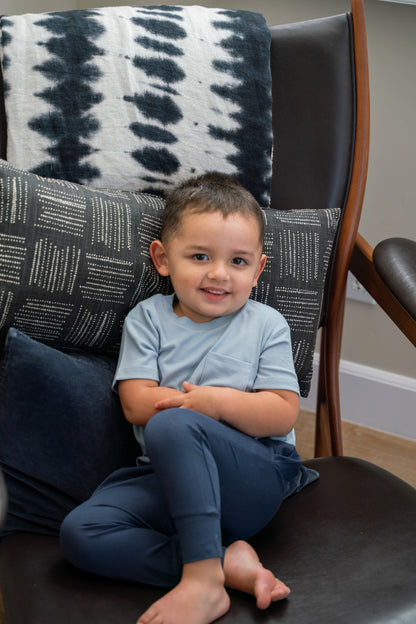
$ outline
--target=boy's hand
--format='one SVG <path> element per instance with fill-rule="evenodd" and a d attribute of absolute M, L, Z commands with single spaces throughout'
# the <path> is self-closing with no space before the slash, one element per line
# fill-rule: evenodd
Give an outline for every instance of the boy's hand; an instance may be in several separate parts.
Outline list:
<path fill-rule="evenodd" d="M 183 383 L 184 393 L 164 399 L 155 403 L 154 407 L 158 410 L 162 410 L 172 408 L 184 408 L 203 413 L 208 416 L 216 420 L 220 420 L 220 416 L 218 408 L 220 394 L 228 389 L 224 388 L 209 386 L 199 386 L 185 382 Z"/>
<path fill-rule="evenodd" d="M 223 422 L 253 437 L 283 436 L 288 434 L 294 426 L 299 409 L 299 398 L 297 393 L 287 390 L 262 390 L 255 392 L 246 392 L 227 387 L 205 386 L 197 386 L 184 381 L 183 385 L 184 391 L 162 399 L 153 404 L 156 411 L 177 407 L 190 409 L 204 414 L 215 420 Z"/>

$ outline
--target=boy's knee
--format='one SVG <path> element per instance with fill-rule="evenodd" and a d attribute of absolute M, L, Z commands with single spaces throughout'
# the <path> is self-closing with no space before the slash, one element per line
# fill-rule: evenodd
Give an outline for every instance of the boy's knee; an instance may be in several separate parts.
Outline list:
<path fill-rule="evenodd" d="M 59 538 L 61 550 L 64 557 L 74 563 L 73 556 L 78 549 L 74 547 L 75 543 L 78 542 L 81 531 L 81 528 L 77 519 L 76 508 L 66 516 L 61 524 Z"/>
<path fill-rule="evenodd" d="M 103 575 L 106 563 L 109 558 L 105 551 L 105 546 L 100 539 L 96 539 L 103 533 L 92 523 L 87 521 L 83 513 L 79 513 L 77 508 L 65 518 L 61 526 L 60 533 L 60 546 L 63 556 L 75 567 L 89 573 Z"/>
<path fill-rule="evenodd" d="M 145 435 L 146 445 L 150 445 L 160 443 L 166 445 L 167 441 L 183 440 L 189 432 L 198 429 L 198 418 L 199 414 L 188 409 L 176 408 L 171 408 L 160 412 L 154 415 L 148 422 L 145 428 Z"/>
<path fill-rule="evenodd" d="M 168 435 L 170 431 L 174 431 L 174 428 L 180 426 L 181 412 L 185 410 L 178 408 L 170 408 L 162 411 L 154 415 L 148 422 L 145 427 L 145 438 L 147 443 L 151 439 L 157 439 L 160 437 L 164 438 Z"/>

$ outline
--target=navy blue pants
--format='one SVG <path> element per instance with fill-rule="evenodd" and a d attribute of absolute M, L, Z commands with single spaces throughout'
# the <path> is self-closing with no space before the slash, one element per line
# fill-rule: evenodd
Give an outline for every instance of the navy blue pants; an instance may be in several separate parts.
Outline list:
<path fill-rule="evenodd" d="M 145 429 L 145 440 L 151 464 L 118 470 L 103 482 L 88 500 L 72 511 L 63 522 L 61 529 L 61 546 L 64 556 L 81 569 L 106 576 L 168 587 L 176 585 L 180 579 L 183 563 L 214 557 L 223 557 L 224 547 L 237 539 L 246 539 L 260 531 L 271 519 L 284 499 L 299 482 L 300 460 L 294 447 L 283 442 L 266 439 L 257 440 L 202 414 L 184 409 L 171 409 L 160 412 L 149 421 Z"/>

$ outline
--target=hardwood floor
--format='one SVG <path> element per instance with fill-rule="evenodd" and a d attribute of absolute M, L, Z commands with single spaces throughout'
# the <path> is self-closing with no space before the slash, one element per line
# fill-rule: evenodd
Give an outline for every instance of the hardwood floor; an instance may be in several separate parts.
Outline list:
<path fill-rule="evenodd" d="M 392 435 L 343 421 L 342 426 L 344 455 L 365 459 L 392 472 L 416 488 L 416 441 Z M 302 459 L 312 458 L 314 454 L 314 444 L 315 418 L 313 413 L 301 410 L 296 427 L 297 449 Z"/>

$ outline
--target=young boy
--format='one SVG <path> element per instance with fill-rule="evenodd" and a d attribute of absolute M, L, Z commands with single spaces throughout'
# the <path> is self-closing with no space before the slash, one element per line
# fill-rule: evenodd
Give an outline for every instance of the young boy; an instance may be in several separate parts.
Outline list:
<path fill-rule="evenodd" d="M 265 266 L 266 258 L 262 252 L 264 228 L 262 212 L 251 194 L 230 176 L 213 173 L 186 181 L 168 196 L 160 240 L 152 241 L 150 255 L 159 274 L 170 277 L 175 295 L 157 295 L 138 304 L 126 317 L 115 381 L 125 416 L 134 426 L 144 452 L 136 468 L 123 469 L 110 476 L 83 505 L 70 513 L 61 527 L 61 543 L 64 554 L 78 567 L 99 574 L 173 588 L 139 617 L 138 624 L 208 624 L 226 613 L 230 601 L 225 586 L 254 594 L 260 610 L 289 595 L 290 589 L 262 566 L 254 550 L 245 540 L 263 528 L 274 515 L 283 499 L 316 477 L 302 468 L 294 444 L 293 428 L 298 414 L 298 384 L 294 369 L 288 324 L 278 312 L 248 298 Z"/>

